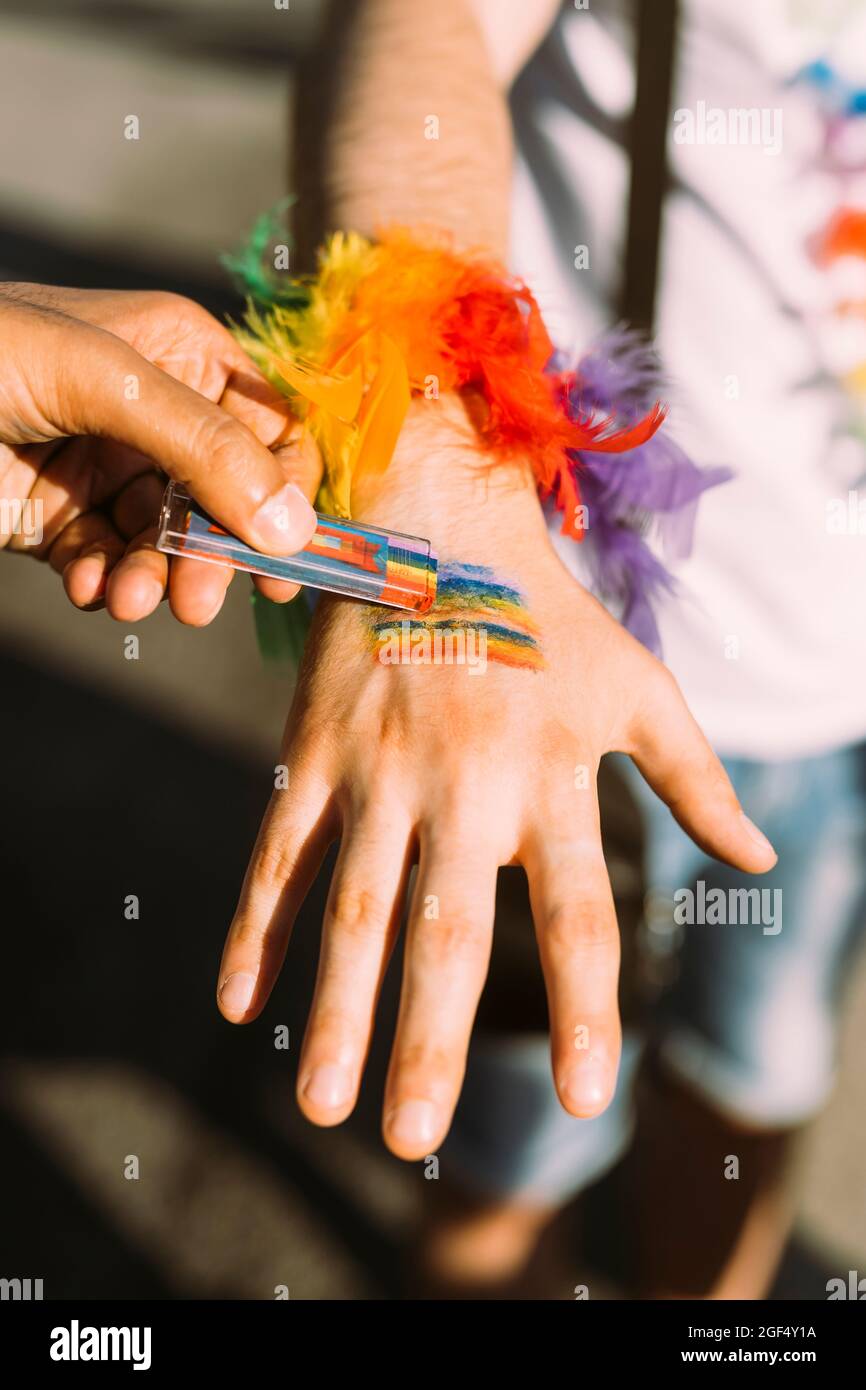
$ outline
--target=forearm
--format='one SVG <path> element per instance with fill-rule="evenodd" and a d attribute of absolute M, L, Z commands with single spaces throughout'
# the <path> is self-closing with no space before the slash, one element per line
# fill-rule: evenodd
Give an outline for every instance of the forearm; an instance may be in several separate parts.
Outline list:
<path fill-rule="evenodd" d="M 318 55 L 298 77 L 292 186 L 300 195 L 296 232 L 302 257 L 308 261 L 313 247 L 329 229 L 352 228 L 370 235 L 386 223 L 423 224 L 451 229 L 460 245 L 483 245 L 503 258 L 506 252 L 512 150 L 509 114 L 469 0 L 438 0 L 434 8 L 424 0 L 336 0 L 330 25 Z"/>
<path fill-rule="evenodd" d="M 433 8 L 424 0 L 336 0 L 331 26 L 315 63 L 299 75 L 293 187 L 300 193 L 296 231 L 307 259 L 326 231 L 348 227 L 374 236 L 377 227 L 396 222 L 444 228 L 453 232 L 458 246 L 484 246 L 504 260 L 507 251 L 512 155 L 510 117 L 502 86 L 493 71 L 472 0 L 442 0 Z M 461 397 L 415 401 L 393 459 L 384 474 L 355 477 L 351 495 L 354 516 L 428 536 L 436 546 L 488 564 L 519 535 L 536 546 L 544 532 L 530 466 L 495 464 L 482 448 Z"/>

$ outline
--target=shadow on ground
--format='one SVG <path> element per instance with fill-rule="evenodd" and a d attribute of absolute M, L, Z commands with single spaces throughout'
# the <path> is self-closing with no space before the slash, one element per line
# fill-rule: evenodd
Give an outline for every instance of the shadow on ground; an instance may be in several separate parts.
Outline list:
<path fill-rule="evenodd" d="M 313 1132 L 293 1112 L 294 1069 L 312 983 L 327 874 L 319 881 L 302 912 L 281 981 L 260 1022 L 238 1030 L 221 1021 L 212 999 L 220 947 L 271 782 L 272 768 L 234 759 L 7 653 L 0 660 L 4 702 L 6 826 L 0 849 L 5 932 L 0 1139 L 2 1273 L 43 1279 L 47 1298 L 269 1297 L 291 1277 L 291 1297 L 393 1298 L 407 1295 L 404 1250 L 432 1185 L 423 1180 L 423 1165 L 403 1165 L 386 1154 L 376 1133 L 385 1052 L 393 1024 L 393 987 L 386 998 L 359 1115 L 338 1132 Z M 820 1259 L 800 1244 L 790 1250 L 777 1282 L 776 1297 L 821 1298 L 828 1275 Z M 586 1196 L 606 1277 L 617 1280 L 616 1185 L 608 1179 Z M 290 1048 L 275 1048 L 275 1028 L 289 1027 Z M 137 921 L 124 914 L 131 893 L 140 901 Z M 126 1176 L 131 1156 L 141 1164 L 137 1180 Z"/>
<path fill-rule="evenodd" d="M 70 1128 L 75 1135 L 75 1107 L 48 1105 L 49 1139 L 40 1143 L 52 1077 L 66 1076 L 72 1089 L 119 1067 L 130 1072 L 130 1090 L 141 1090 L 140 1077 L 156 1079 L 169 1095 L 182 1097 L 191 1113 L 277 1171 L 296 1202 L 311 1207 L 364 1272 L 356 1292 L 397 1292 L 397 1260 L 393 1241 L 377 1230 L 357 1205 L 329 1185 L 303 1151 L 287 1143 L 267 1113 L 292 1107 L 293 1074 L 313 977 L 316 941 L 323 905 L 323 881 L 316 886 L 296 928 L 289 964 L 260 1022 L 240 1030 L 221 1020 L 213 1002 L 219 952 L 272 778 L 272 769 L 229 760 L 211 747 L 198 746 L 164 726 L 6 655 L 0 663 L 4 702 L 6 827 L 0 849 L 6 942 L 2 1048 L 6 1058 L 4 1094 L 17 1099 L 2 1115 L 2 1268 L 38 1271 L 50 1296 L 129 1297 L 176 1294 L 169 1271 L 157 1268 L 104 1218 L 106 1167 L 92 1162 L 90 1187 L 77 1184 L 64 1166 Z M 108 1172 L 119 1178 L 127 1150 L 110 1114 L 93 1116 L 86 1143 L 109 1149 Z M 244 1171 L 251 1190 L 232 1197 L 256 1203 L 256 1164 Z M 290 1050 L 276 1050 L 274 1028 L 289 1026 Z M 139 899 L 139 920 L 127 920 L 124 903 L 132 893 Z M 245 1290 L 242 1268 L 237 1285 L 227 1295 Z M 205 1176 L 208 1149 L 198 1157 Z"/>

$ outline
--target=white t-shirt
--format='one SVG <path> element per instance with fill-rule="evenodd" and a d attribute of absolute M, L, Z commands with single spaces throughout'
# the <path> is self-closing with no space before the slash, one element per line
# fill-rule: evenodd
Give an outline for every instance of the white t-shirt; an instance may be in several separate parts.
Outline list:
<path fill-rule="evenodd" d="M 835 121 L 827 151 L 829 111 L 838 109 L 846 82 L 866 89 L 866 7 L 847 0 L 693 0 L 683 5 L 669 150 L 673 184 L 665 205 L 658 305 L 658 346 L 673 387 L 668 427 L 699 464 L 730 464 L 737 476 L 701 498 L 693 557 L 676 571 L 681 593 L 659 607 L 664 655 L 707 735 L 721 753 L 767 760 L 807 755 L 866 738 L 866 515 L 858 533 L 856 503 L 866 504 L 862 407 L 843 383 L 843 375 L 866 360 L 866 309 L 839 314 L 839 300 L 866 301 L 866 258 L 849 257 L 822 269 L 809 245 L 841 204 L 866 207 L 866 173 L 841 172 L 860 139 L 866 172 L 866 114 Z M 513 266 L 535 290 L 556 344 L 578 350 L 612 321 L 620 278 L 628 195 L 627 123 L 635 88 L 628 0 L 593 0 L 587 11 L 568 1 L 551 32 L 511 89 L 518 153 L 514 192 Z M 804 66 L 824 57 L 835 67 L 839 83 L 829 96 L 811 80 L 793 80 Z M 563 539 L 559 550 L 579 575 L 579 547 Z M 589 268 L 575 269 L 576 247 L 588 247 Z M 740 125 L 737 110 L 755 108 L 760 115 Z"/>

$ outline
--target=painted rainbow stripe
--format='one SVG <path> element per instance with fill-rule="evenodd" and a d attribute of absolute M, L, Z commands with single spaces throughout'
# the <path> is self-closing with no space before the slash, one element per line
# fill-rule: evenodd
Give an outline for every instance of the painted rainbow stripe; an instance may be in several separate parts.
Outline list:
<path fill-rule="evenodd" d="M 369 646 L 378 658 L 384 641 L 398 632 L 411 643 L 416 634 L 437 634 L 479 638 L 483 640 L 486 659 L 514 668 L 537 671 L 543 669 L 545 664 L 539 641 L 539 629 L 526 610 L 524 596 L 520 590 L 502 580 L 489 567 L 453 562 L 439 564 L 436 601 L 427 616 L 405 617 L 398 623 L 393 614 L 387 615 L 371 610 L 374 615 L 369 628 Z M 423 639 L 419 638 L 417 646 L 422 647 Z"/>

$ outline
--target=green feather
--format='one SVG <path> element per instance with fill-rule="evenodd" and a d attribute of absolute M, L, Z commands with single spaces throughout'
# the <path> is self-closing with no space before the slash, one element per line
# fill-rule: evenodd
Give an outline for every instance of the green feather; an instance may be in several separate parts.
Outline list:
<path fill-rule="evenodd" d="M 292 241 L 285 224 L 285 214 L 296 198 L 290 196 L 258 218 L 244 243 L 235 254 L 223 254 L 219 262 L 229 271 L 239 291 L 247 297 L 247 330 L 231 325 L 232 331 L 269 380 L 285 394 L 290 394 L 285 381 L 274 371 L 270 358 L 273 346 L 268 340 L 270 322 L 262 319 L 256 306 L 279 316 L 280 310 L 301 311 L 309 305 L 310 292 L 306 285 L 295 280 L 286 272 L 277 271 L 273 263 L 273 247 L 279 241 L 291 247 Z M 266 662 L 299 667 L 311 621 L 310 608 L 301 596 L 288 604 L 275 604 L 254 590 L 252 597 L 255 626 L 260 654 Z M 285 332 L 283 321 L 277 318 L 273 332 L 277 332 L 276 323 Z M 278 344 L 285 354 L 286 347 L 281 340 Z"/>
<path fill-rule="evenodd" d="M 296 200 L 293 196 L 289 196 L 259 217 L 255 223 L 245 242 L 236 253 L 220 256 L 220 263 L 232 276 L 239 291 L 257 303 L 266 306 L 277 304 L 297 308 L 303 308 L 309 301 L 309 291 L 286 273 L 277 271 L 273 264 L 273 245 L 279 241 L 291 247 L 292 240 L 286 228 L 285 215 L 288 209 Z"/>
<path fill-rule="evenodd" d="M 297 670 L 300 664 L 312 617 L 310 609 L 302 595 L 287 604 L 276 604 L 254 590 L 252 597 L 256 631 L 260 654 L 266 662 L 292 665 Z"/>

